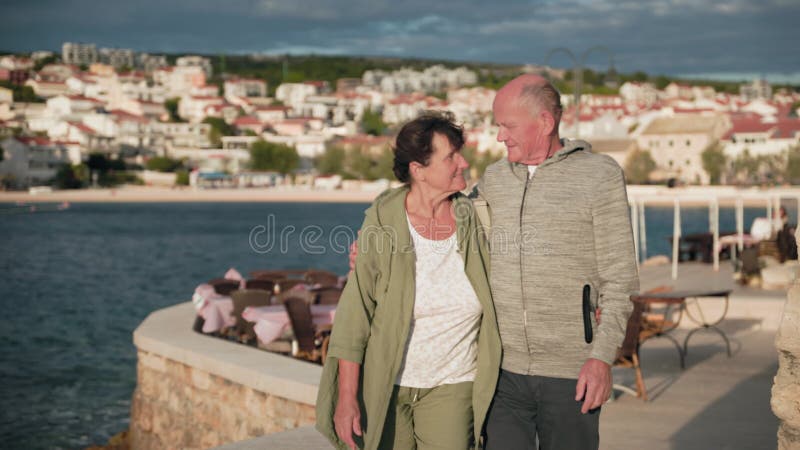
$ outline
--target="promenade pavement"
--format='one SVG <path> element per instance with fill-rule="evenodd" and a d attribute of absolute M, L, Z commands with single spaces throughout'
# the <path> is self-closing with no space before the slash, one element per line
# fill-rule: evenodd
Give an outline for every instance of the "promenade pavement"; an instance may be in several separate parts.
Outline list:
<path fill-rule="evenodd" d="M 732 280 L 732 270 L 728 262 L 723 262 L 718 273 L 706 264 L 681 264 L 677 281 L 671 281 L 669 266 L 644 267 L 640 270 L 643 290 L 662 285 L 673 285 L 675 289 L 728 288 L 733 289 L 727 316 L 720 326 L 730 339 L 732 355 L 728 357 L 721 336 L 706 330 L 695 333 L 689 343 L 685 370 L 680 368 L 678 354 L 672 343 L 662 337 L 649 340 L 641 347 L 641 364 L 650 400 L 646 402 L 620 391 L 615 391 L 615 398 L 604 406 L 601 418 L 601 450 L 724 450 L 763 450 L 776 448 L 778 422 L 770 408 L 770 393 L 774 376 L 777 370 L 777 353 L 774 342 L 786 296 L 784 291 L 769 291 L 735 285 Z M 219 447 L 228 450 L 263 449 L 327 449 L 331 447 L 311 426 Z M 633 369 L 614 368 L 614 383 L 634 388 Z M 709 299 L 703 302 L 703 310 L 709 319 L 723 311 L 721 301 Z M 681 343 L 694 324 L 685 317 L 672 335 Z"/>

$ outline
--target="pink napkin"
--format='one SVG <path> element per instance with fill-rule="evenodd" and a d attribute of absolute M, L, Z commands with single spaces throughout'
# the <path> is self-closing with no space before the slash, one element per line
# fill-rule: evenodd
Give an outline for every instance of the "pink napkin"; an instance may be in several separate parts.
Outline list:
<path fill-rule="evenodd" d="M 193 295 L 192 300 L 197 310 L 201 310 L 210 299 L 218 298 L 223 297 L 216 293 L 213 286 L 209 284 L 204 283 L 197 286 Z"/>
<path fill-rule="evenodd" d="M 235 280 L 240 282 L 240 288 L 243 289 L 245 288 L 245 282 L 246 284 L 244 277 L 234 268 L 230 268 L 225 274 L 223 278 L 231 280 Z"/>

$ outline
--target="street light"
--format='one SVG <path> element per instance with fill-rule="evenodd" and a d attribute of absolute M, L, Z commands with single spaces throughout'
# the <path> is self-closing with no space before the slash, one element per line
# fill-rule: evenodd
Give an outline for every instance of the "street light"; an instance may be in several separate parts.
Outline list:
<path fill-rule="evenodd" d="M 583 72 L 588 56 L 595 51 L 601 50 L 607 53 L 609 60 L 609 68 L 608 73 L 613 73 L 614 69 L 613 54 L 606 46 L 595 46 L 586 50 L 581 56 L 580 62 L 570 50 L 564 47 L 559 47 L 551 49 L 548 53 L 545 59 L 544 66 L 549 67 L 548 63 L 551 57 L 557 53 L 565 53 L 572 61 L 574 70 L 575 88 L 574 92 L 575 102 L 575 138 L 579 138 L 580 131 L 579 127 L 580 119 L 580 100 L 583 77 Z"/>

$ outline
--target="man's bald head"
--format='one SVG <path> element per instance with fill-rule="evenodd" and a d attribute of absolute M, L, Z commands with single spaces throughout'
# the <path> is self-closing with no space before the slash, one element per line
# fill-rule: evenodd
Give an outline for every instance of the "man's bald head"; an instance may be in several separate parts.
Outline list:
<path fill-rule="evenodd" d="M 545 79 L 538 75 L 526 74 L 513 79 L 497 92 L 493 105 L 493 115 L 498 127 L 497 141 L 505 144 L 508 154 L 508 161 L 530 165 L 538 165 L 561 148 L 558 132 L 558 127 L 561 116 L 560 96 L 555 88 Z"/>
<path fill-rule="evenodd" d="M 527 108 L 532 114 L 536 114 L 542 109 L 551 114 L 556 124 L 555 128 L 557 131 L 563 110 L 561 104 L 560 95 L 557 90 L 548 80 L 541 76 L 533 74 L 524 74 L 515 78 L 510 81 L 498 91 L 495 101 L 514 102 Z"/>

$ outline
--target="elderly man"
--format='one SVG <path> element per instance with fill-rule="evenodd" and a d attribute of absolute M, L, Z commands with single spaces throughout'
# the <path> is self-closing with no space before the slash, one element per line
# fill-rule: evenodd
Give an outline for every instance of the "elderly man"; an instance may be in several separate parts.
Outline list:
<path fill-rule="evenodd" d="M 611 392 L 611 366 L 624 336 L 632 306 L 628 297 L 639 289 L 623 170 L 610 157 L 592 153 L 588 142 L 559 139 L 558 129 L 562 111 L 558 92 L 545 78 L 522 74 L 499 90 L 492 107 L 499 130 L 497 139 L 507 147 L 507 157 L 488 167 L 474 194 L 488 203 L 491 220 L 491 285 L 503 347 L 502 369 L 486 428 L 486 449 L 533 449 L 537 438 L 541 449 L 596 449 L 599 444 L 599 409 Z M 598 322 L 593 314 L 585 314 L 582 308 L 586 290 L 592 309 L 602 308 L 602 319 Z M 584 318 L 590 322 L 589 330 L 584 329 Z"/>

